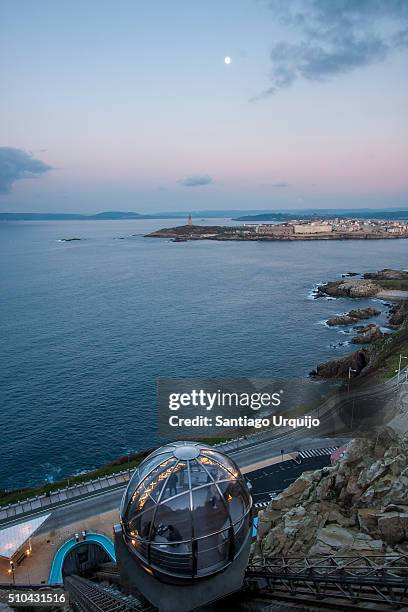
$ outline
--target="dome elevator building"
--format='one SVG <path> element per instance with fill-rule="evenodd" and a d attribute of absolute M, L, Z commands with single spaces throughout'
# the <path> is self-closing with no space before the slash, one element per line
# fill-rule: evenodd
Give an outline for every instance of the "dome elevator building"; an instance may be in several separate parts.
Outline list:
<path fill-rule="evenodd" d="M 195 442 L 176 442 L 162 447 L 148 456 L 135 471 L 123 496 L 120 513 L 122 523 L 115 527 L 115 545 L 119 569 L 131 592 L 134 587 L 151 601 L 160 592 L 162 601 L 155 601 L 160 610 L 171 609 L 171 600 L 181 588 L 189 594 L 190 603 L 202 605 L 240 587 L 249 552 L 252 512 L 252 499 L 246 482 L 234 461 L 214 448 Z M 158 580 L 162 584 L 154 586 Z"/>

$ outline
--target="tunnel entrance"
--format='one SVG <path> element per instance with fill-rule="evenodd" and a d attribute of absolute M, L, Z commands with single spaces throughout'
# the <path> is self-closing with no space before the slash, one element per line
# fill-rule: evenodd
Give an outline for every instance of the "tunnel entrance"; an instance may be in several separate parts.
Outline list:
<path fill-rule="evenodd" d="M 95 542 L 84 542 L 74 547 L 66 556 L 63 562 L 62 569 L 62 573 L 63 579 L 74 574 L 85 577 L 90 577 L 101 564 L 111 561 L 111 558 L 101 545 Z"/>

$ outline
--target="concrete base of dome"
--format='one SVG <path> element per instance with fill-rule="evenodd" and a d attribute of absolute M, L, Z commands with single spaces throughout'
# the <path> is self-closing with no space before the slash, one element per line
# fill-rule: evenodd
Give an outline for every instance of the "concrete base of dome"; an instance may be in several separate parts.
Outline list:
<path fill-rule="evenodd" d="M 120 582 L 122 590 L 137 597 L 142 596 L 162 612 L 187 612 L 201 608 L 212 609 L 210 604 L 241 589 L 248 561 L 251 542 L 251 529 L 249 532 L 246 542 L 237 558 L 224 570 L 207 578 L 197 579 L 193 581 L 181 584 L 173 584 L 161 581 L 144 569 L 141 564 L 128 549 L 124 542 L 121 525 L 114 525 L 114 541 L 117 561 L 120 577 Z"/>

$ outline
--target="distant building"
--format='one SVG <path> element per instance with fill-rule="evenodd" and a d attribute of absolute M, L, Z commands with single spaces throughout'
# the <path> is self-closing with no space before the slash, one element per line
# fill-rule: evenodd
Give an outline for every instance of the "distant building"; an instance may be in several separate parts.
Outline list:
<path fill-rule="evenodd" d="M 252 226 L 257 234 L 270 235 L 284 235 L 293 234 L 293 226 L 285 223 L 281 224 L 263 224 Z"/>
<path fill-rule="evenodd" d="M 332 225 L 325 223 L 307 223 L 303 224 L 298 224 L 294 225 L 294 234 L 308 234 L 327 233 L 331 233 L 333 230 Z"/>
<path fill-rule="evenodd" d="M 190 215 L 189 213 L 187 221 L 187 225 L 191 226 L 193 225 L 191 213 Z"/>

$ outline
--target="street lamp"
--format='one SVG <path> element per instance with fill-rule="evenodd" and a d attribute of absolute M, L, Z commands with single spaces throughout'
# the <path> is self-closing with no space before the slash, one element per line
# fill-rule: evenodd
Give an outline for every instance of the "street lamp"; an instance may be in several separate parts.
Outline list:
<path fill-rule="evenodd" d="M 350 387 L 351 373 L 357 373 L 357 370 L 350 367 L 348 369 L 348 394 L 350 391 Z"/>
<path fill-rule="evenodd" d="M 15 584 L 15 568 L 14 563 L 11 559 L 10 562 L 10 566 L 8 570 L 8 574 L 11 575 L 12 575 L 13 584 Z"/>
<path fill-rule="evenodd" d="M 402 359 L 408 359 L 408 356 L 404 356 L 401 354 L 400 353 L 399 360 L 398 370 L 396 370 L 394 371 L 398 373 L 397 378 L 397 385 L 399 384 L 401 369 Z"/>
<path fill-rule="evenodd" d="M 350 392 L 350 387 L 351 373 L 357 373 L 357 370 L 350 367 L 348 369 L 348 395 Z M 355 401 L 353 397 L 352 409 L 351 420 L 350 428 L 351 430 L 353 426 L 354 416 L 354 403 Z"/>

